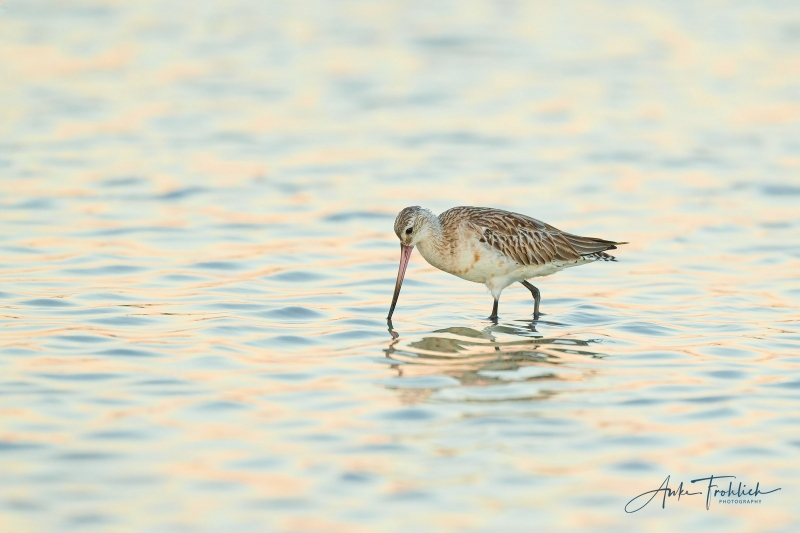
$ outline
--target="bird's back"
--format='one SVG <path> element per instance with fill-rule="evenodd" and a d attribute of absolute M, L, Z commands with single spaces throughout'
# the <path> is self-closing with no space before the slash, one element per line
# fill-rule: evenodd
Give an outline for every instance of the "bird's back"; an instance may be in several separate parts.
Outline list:
<path fill-rule="evenodd" d="M 581 263 L 594 260 L 614 260 L 605 251 L 615 249 L 617 244 L 626 244 L 592 237 L 584 237 L 562 231 L 544 222 L 529 216 L 500 209 L 468 206 L 460 206 L 445 211 L 439 217 L 444 234 L 455 235 L 471 229 L 479 241 L 486 244 L 511 260 L 522 266 L 538 266 L 557 263 Z"/>

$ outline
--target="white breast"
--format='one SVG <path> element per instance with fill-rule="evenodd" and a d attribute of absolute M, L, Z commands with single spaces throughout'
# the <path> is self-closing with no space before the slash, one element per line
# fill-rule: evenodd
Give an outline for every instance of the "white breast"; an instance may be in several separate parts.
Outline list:
<path fill-rule="evenodd" d="M 475 239 L 462 239 L 457 246 L 452 248 L 450 253 L 441 253 L 446 249 L 441 246 L 436 246 L 426 242 L 420 242 L 418 246 L 420 253 L 428 263 L 440 269 L 463 279 L 479 283 L 485 283 L 489 278 L 499 276 L 506 276 L 518 269 L 518 265 L 506 258 L 496 250 Z"/>

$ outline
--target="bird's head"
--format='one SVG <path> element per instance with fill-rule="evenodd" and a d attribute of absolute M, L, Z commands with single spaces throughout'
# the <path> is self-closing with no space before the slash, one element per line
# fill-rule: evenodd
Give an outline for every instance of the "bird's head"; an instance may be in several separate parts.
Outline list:
<path fill-rule="evenodd" d="M 395 221 L 394 230 L 402 245 L 412 247 L 427 237 L 431 226 L 430 221 L 434 216 L 429 210 L 416 206 L 409 206 L 400 211 Z"/>

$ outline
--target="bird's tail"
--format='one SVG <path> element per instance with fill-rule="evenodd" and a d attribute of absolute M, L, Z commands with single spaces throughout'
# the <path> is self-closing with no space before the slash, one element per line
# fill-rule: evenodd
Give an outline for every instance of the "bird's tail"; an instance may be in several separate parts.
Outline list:
<path fill-rule="evenodd" d="M 617 242 L 591 237 L 586 237 L 565 233 L 564 236 L 573 248 L 583 257 L 590 260 L 616 261 L 615 257 L 604 252 L 608 250 L 616 249 L 618 245 L 629 244 L 626 242 Z"/>
<path fill-rule="evenodd" d="M 604 252 L 598 252 L 590 254 L 582 254 L 582 257 L 586 259 L 597 260 L 608 261 L 612 261 L 616 262 L 617 261 L 615 257 L 611 255 Z"/>

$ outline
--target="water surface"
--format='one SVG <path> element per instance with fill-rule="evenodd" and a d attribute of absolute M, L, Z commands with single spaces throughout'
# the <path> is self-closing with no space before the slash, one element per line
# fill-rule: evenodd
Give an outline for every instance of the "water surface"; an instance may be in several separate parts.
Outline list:
<path fill-rule="evenodd" d="M 210 2 L 192 4 L 7 1 L 0 16 L 0 184 L 0 527 L 4 531 L 650 531 L 795 531 L 800 525 L 796 504 L 800 458 L 800 281 L 800 12 L 792 3 L 559 3 L 559 7 L 528 3 Z M 531 296 L 521 285 L 505 290 L 497 325 L 486 320 L 493 302 L 484 288 L 439 272 L 414 254 L 390 331 L 385 321 L 400 252 L 392 228 L 395 213 L 409 204 L 440 211 L 455 205 L 491 205 L 530 214 L 571 232 L 625 241 L 616 262 L 582 266 L 540 281 L 543 317 L 533 322 Z M 715 474 L 779 490 L 756 504 L 722 504 L 685 496 L 626 515 L 625 503 L 671 476 L 672 485 Z"/>

